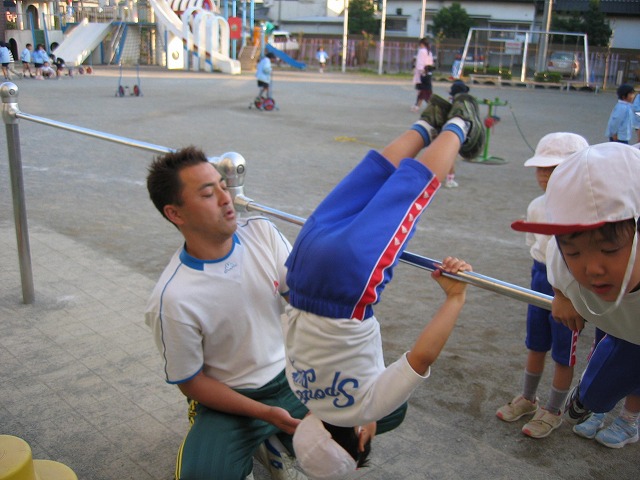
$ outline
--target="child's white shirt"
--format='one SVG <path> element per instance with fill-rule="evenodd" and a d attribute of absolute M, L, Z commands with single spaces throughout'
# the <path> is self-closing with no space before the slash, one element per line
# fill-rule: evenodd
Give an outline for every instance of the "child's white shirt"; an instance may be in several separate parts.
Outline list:
<path fill-rule="evenodd" d="M 334 319 L 316 315 L 287 306 L 282 317 L 286 348 L 286 372 L 290 387 L 298 397 L 314 415 L 333 425 L 346 427 L 365 424 L 379 420 L 397 409 L 407 400 L 418 385 L 431 374 L 429 369 L 424 376 L 417 374 L 409 364 L 405 354 L 385 369 L 379 323 L 375 317 L 370 317 L 362 321 L 353 319 Z"/>
<path fill-rule="evenodd" d="M 547 235 L 530 233 L 528 232 L 525 237 L 527 246 L 530 246 L 530 253 L 533 259 L 546 265 L 546 253 L 548 244 L 551 237 Z M 545 209 L 545 195 L 543 194 L 530 202 L 527 211 L 527 221 L 530 222 L 542 223 L 546 222 Z"/>

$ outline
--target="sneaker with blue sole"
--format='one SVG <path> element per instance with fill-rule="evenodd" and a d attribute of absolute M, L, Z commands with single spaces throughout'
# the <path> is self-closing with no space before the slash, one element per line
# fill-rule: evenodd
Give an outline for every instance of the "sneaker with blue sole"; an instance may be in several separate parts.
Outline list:
<path fill-rule="evenodd" d="M 608 427 L 598 432 L 595 437 L 596 441 L 610 448 L 621 448 L 630 443 L 634 443 L 639 440 L 638 427 L 638 423 L 629 423 L 619 417 Z"/>
<path fill-rule="evenodd" d="M 594 439 L 599 430 L 603 427 L 605 414 L 603 413 L 592 413 L 588 418 L 581 423 L 574 426 L 572 430 L 575 434 L 581 437 L 589 439 Z"/>

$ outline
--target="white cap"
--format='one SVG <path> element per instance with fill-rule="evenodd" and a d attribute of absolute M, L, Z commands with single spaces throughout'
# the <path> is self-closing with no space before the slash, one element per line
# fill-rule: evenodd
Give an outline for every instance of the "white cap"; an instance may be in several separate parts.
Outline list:
<path fill-rule="evenodd" d="M 559 235 L 595 229 L 609 223 L 638 218 L 640 211 L 640 150 L 631 146 L 616 142 L 608 142 L 589 147 L 568 158 L 554 170 L 547 185 L 545 206 L 547 223 L 537 223 L 518 221 L 512 224 L 513 230 L 551 235 Z"/>
<path fill-rule="evenodd" d="M 352 456 L 334 440 L 324 426 L 321 420 L 313 414 L 308 414 L 296 428 L 293 438 L 293 444 L 297 461 L 307 476 L 313 480 L 333 480 L 354 472 L 358 466 Z"/>
<path fill-rule="evenodd" d="M 551 167 L 556 166 L 563 162 L 566 158 L 583 149 L 588 147 L 588 142 L 581 136 L 573 133 L 565 132 L 554 132 L 546 135 L 539 141 L 534 153 L 534 156 L 526 161 L 524 167 Z"/>

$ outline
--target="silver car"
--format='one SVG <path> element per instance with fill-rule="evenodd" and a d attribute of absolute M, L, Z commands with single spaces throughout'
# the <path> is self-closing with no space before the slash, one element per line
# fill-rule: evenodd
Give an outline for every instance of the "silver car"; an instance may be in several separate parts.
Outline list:
<path fill-rule="evenodd" d="M 577 53 L 571 52 L 553 52 L 548 58 L 547 71 L 560 73 L 573 79 L 577 76 L 580 69 L 580 62 Z"/>

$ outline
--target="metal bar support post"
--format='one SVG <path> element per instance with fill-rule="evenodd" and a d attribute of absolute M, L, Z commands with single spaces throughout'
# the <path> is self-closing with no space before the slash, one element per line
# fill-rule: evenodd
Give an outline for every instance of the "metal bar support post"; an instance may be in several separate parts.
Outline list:
<path fill-rule="evenodd" d="M 13 209 L 20 269 L 23 300 L 25 304 L 33 304 L 35 297 L 33 276 L 26 209 L 18 122 L 16 115 L 18 110 L 17 101 L 18 92 L 15 85 L 7 82 L 0 85 L 0 95 L 2 99 L 3 117 L 5 123 L 12 194 Z"/>

